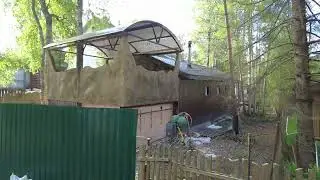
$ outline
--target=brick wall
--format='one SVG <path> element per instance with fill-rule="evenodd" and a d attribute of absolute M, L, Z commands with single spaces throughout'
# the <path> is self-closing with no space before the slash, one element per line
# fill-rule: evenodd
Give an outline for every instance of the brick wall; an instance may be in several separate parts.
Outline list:
<path fill-rule="evenodd" d="M 30 88 L 32 89 L 34 88 L 41 89 L 40 80 L 40 73 L 38 72 L 34 74 L 31 74 L 30 79 Z"/>

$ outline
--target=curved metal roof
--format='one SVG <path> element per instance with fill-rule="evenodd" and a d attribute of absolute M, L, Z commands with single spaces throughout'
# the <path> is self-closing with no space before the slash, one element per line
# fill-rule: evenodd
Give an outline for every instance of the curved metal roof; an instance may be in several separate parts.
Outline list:
<path fill-rule="evenodd" d="M 131 52 L 135 54 L 159 54 L 174 53 L 183 51 L 182 47 L 179 42 L 177 38 L 168 28 L 161 24 L 157 22 L 151 21 L 138 21 L 138 22 L 125 26 L 115 27 L 95 32 L 90 33 L 86 33 L 82 35 L 70 38 L 62 41 L 49 44 L 44 47 L 46 49 L 58 49 L 66 47 L 75 45 L 77 43 L 82 43 L 86 45 L 94 46 L 103 51 L 117 51 L 119 47 L 119 40 L 121 36 L 128 35 L 128 41 Z"/>

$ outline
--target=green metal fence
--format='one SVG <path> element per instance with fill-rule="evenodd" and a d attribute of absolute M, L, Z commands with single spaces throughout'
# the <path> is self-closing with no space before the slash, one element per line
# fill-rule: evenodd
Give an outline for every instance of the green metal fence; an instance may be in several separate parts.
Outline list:
<path fill-rule="evenodd" d="M 135 160 L 137 111 L 129 109 L 101 109 L 53 106 L 13 104 L 0 104 L 0 180 L 8 179 L 12 172 L 20 176 L 27 174 L 32 180 L 129 180 L 134 179 L 135 173 Z"/>

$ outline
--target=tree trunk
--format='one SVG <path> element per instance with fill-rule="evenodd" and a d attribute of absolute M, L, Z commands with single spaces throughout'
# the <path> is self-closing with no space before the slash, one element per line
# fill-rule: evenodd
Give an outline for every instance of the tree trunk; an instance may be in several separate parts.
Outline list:
<path fill-rule="evenodd" d="M 232 46 L 232 39 L 230 29 L 230 25 L 229 21 L 227 4 L 226 0 L 224 0 L 224 5 L 225 17 L 226 25 L 228 40 L 228 48 L 229 64 L 231 79 L 231 91 L 230 89 L 232 101 L 234 101 L 236 100 L 235 93 L 235 88 L 234 75 L 234 71 Z M 234 103 L 231 110 L 233 115 L 233 127 L 235 134 L 238 134 L 239 130 L 238 124 L 238 118 L 237 107 L 238 107 L 236 103 Z"/>
<path fill-rule="evenodd" d="M 43 46 L 52 42 L 52 20 L 52 16 L 49 12 L 48 7 L 45 1 L 46 0 L 39 0 L 41 12 L 42 12 L 45 18 L 46 30 L 46 35 L 44 40 L 44 35 L 38 16 L 35 10 L 35 2 L 36 1 L 32 0 L 32 9 L 34 16 L 35 20 L 36 20 L 40 36 L 41 46 L 42 44 L 41 60 L 41 64 L 40 77 L 41 95 L 41 99 L 42 103 L 44 102 L 45 92 L 44 72 L 45 66 L 45 53 L 43 47 Z"/>
<path fill-rule="evenodd" d="M 249 10 L 249 14 L 248 18 L 250 18 L 248 29 L 248 35 L 249 53 L 249 78 L 248 95 L 248 112 L 250 116 L 252 113 L 253 98 L 252 97 L 254 89 L 253 84 L 253 74 L 252 69 L 253 51 L 253 47 L 252 42 L 253 44 L 252 36 L 253 32 L 252 31 L 253 27 L 252 16 L 252 8 L 250 5 Z M 252 2 L 252 0 L 249 1 Z"/>
<path fill-rule="evenodd" d="M 83 67 L 83 50 L 84 52 L 83 44 L 81 43 L 77 43 L 76 47 L 77 49 L 77 71 L 78 73 L 77 78 L 78 76 L 77 83 L 77 95 L 79 99 L 80 97 L 80 74 L 81 70 Z M 83 14 L 83 0 L 77 0 L 77 34 L 79 35 L 83 34 L 83 24 L 82 20 Z M 81 106 L 81 103 L 79 102 L 76 103 L 78 104 L 76 105 Z"/>
<path fill-rule="evenodd" d="M 295 53 L 294 57 L 296 69 L 296 85 L 295 89 L 296 97 L 296 106 L 298 113 L 298 126 L 297 149 L 297 159 L 299 167 L 307 168 L 310 163 L 314 162 L 314 157 L 313 128 L 313 122 L 311 117 L 312 113 L 312 107 L 310 95 L 309 90 L 309 68 L 308 63 L 309 59 L 306 29 L 306 9 L 305 11 L 306 4 L 306 0 L 292 0 L 293 26 L 292 24 L 293 32 L 293 37 L 294 49 Z"/>

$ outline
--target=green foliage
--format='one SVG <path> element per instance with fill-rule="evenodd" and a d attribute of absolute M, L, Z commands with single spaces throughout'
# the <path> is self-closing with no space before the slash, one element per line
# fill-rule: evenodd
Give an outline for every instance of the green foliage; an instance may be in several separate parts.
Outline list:
<path fill-rule="evenodd" d="M 240 0 L 236 1 L 227 1 L 231 32 L 232 32 L 233 62 L 235 66 L 235 70 L 234 74 L 239 75 L 235 78 L 240 79 L 240 72 L 242 75 L 242 80 L 247 92 L 252 91 L 258 104 L 262 104 L 280 112 L 287 104 L 289 97 L 293 96 L 294 88 L 295 68 L 293 58 L 293 48 L 290 35 L 291 31 L 288 19 L 291 19 L 291 7 L 287 0 L 280 0 L 276 1 L 270 0 L 260 1 L 256 3 L 250 3 L 254 1 Z M 197 11 L 196 16 L 196 20 L 198 27 L 193 36 L 195 40 L 198 51 L 197 58 L 197 62 L 206 65 L 208 44 L 208 32 L 211 31 L 211 41 L 210 45 L 211 53 L 209 54 L 211 61 L 213 59 L 217 60 L 218 67 L 224 71 L 228 71 L 227 36 L 223 4 L 223 0 L 210 0 L 212 1 L 198 0 L 196 6 Z"/>
<path fill-rule="evenodd" d="M 32 13 L 30 0 L 17 0 L 14 5 L 12 9 L 19 25 L 20 30 L 20 34 L 17 39 L 18 46 L 20 47 L 23 54 L 24 54 L 24 58 L 27 63 L 27 67 L 30 71 L 34 72 L 38 70 L 41 66 L 41 57 L 42 44 L 41 46 L 39 31 L 36 22 Z M 48 3 L 49 11 L 53 16 L 53 38 L 56 40 L 61 39 L 75 35 L 76 29 L 76 23 L 75 18 L 76 10 L 76 6 L 74 1 L 57 0 L 52 0 Z M 36 1 L 36 8 L 44 33 L 46 29 L 44 17 L 40 10 L 39 1 Z"/>
<path fill-rule="evenodd" d="M 291 162 L 287 162 L 286 161 L 285 166 L 287 170 L 291 175 L 293 177 L 297 176 L 296 175 L 296 171 L 297 167 L 295 163 Z"/>
<path fill-rule="evenodd" d="M 1 68 L 0 75 L 0 86 L 5 86 L 11 83 L 13 80 L 14 75 L 18 69 L 23 68 L 26 64 L 21 56 L 19 56 L 15 53 L 11 52 L 6 52 L 8 53 L 1 55 L 0 53 L 0 70 Z"/>
<path fill-rule="evenodd" d="M 16 0 L 15 2 L 11 2 L 11 0 L 5 0 L 8 5 L 6 6 L 7 10 L 11 10 L 17 21 L 20 32 L 17 38 L 17 43 L 19 48 L 19 52 L 14 51 L 6 53 L 5 55 L 1 56 L 0 69 L 0 84 L 6 84 L 10 83 L 16 70 L 21 67 L 32 72 L 36 72 L 41 68 L 42 52 L 42 44 L 41 44 L 39 31 L 31 7 L 31 0 Z M 53 25 L 52 30 L 53 40 L 56 41 L 77 35 L 76 34 L 76 0 L 49 0 L 51 1 L 46 1 L 49 11 L 52 15 Z M 102 11 L 101 8 L 96 12 L 89 10 L 89 15 L 87 15 L 87 22 L 84 28 L 85 32 L 87 32 L 99 30 L 113 26 L 105 10 Z M 57 70 L 64 70 L 68 68 L 76 67 L 74 60 L 75 56 L 71 54 L 61 53 L 53 53 Z M 39 1 L 36 0 L 36 10 L 45 38 L 46 26 L 45 18 L 41 10 Z"/>
<path fill-rule="evenodd" d="M 84 27 L 84 32 L 92 32 L 108 28 L 113 27 L 113 24 L 111 22 L 109 17 L 105 16 L 101 17 L 101 18 L 93 14 L 90 16 L 92 16 L 86 23 Z"/>
<path fill-rule="evenodd" d="M 298 117 L 297 114 L 294 114 L 289 117 L 288 116 L 287 132 L 285 140 L 287 145 L 291 146 L 291 145 L 295 144 L 296 140 L 296 138 L 298 131 L 297 125 L 298 121 Z"/>

